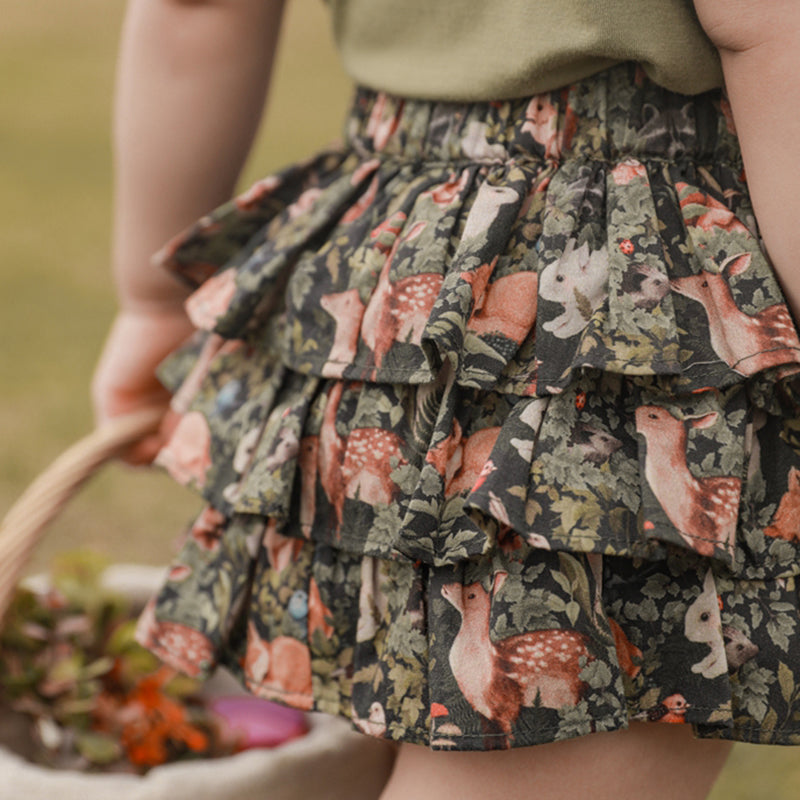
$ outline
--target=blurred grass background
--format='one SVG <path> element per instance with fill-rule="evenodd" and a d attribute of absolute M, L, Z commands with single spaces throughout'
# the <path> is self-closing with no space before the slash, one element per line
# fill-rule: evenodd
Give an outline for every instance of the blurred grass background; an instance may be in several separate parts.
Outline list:
<path fill-rule="evenodd" d="M 125 0 L 26 0 L 4 5 L 0 33 L 0 233 L 3 256 L 0 262 L 3 312 L 0 316 L 0 341 L 6 342 L 0 354 L 0 422 L 3 445 L 0 461 L 0 508 L 6 509 L 28 481 L 67 445 L 91 428 L 87 388 L 93 366 L 115 307 L 108 267 L 111 181 L 110 118 L 116 48 Z M 290 161 L 305 157 L 340 134 L 342 116 L 350 95 L 350 84 L 337 63 L 330 39 L 324 5 L 320 0 L 297 0 L 289 3 L 269 107 L 258 142 L 243 177 L 243 186 Z M 98 481 L 85 490 L 54 525 L 34 557 L 33 569 L 41 568 L 55 551 L 86 545 L 107 553 L 114 559 L 161 563 L 170 557 L 175 537 L 198 506 L 197 499 L 159 473 L 120 467 L 108 468 Z"/>
<path fill-rule="evenodd" d="M 115 307 L 107 265 L 111 190 L 109 124 L 116 44 L 124 7 L 124 0 L 25 0 L 4 4 L 0 32 L 0 283 L 1 291 L 0 350 L 0 510 L 4 511 L 40 469 L 92 425 L 87 390 L 93 365 Z M 262 130 L 242 181 L 243 185 L 288 162 L 304 157 L 337 136 L 351 87 L 334 57 L 322 0 L 289 0 L 269 107 Z M 197 499 L 156 472 L 110 467 L 73 504 L 52 527 L 35 556 L 31 569 L 42 569 L 55 552 L 89 546 L 115 560 L 160 564 L 170 559 L 176 535 L 198 507 Z M 711 800 L 797 800 L 800 796 L 800 754 L 792 749 L 737 745 Z"/>

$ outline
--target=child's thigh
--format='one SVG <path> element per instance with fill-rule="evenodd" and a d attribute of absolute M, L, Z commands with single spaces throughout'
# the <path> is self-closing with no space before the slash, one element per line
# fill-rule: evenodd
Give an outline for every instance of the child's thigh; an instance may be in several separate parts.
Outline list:
<path fill-rule="evenodd" d="M 729 742 L 694 739 L 690 726 L 650 723 L 632 723 L 629 730 L 592 735 L 553 744 L 491 752 L 435 752 L 423 747 L 408 745 L 401 746 L 392 776 L 380 800 L 399 800 L 456 797 L 462 800 L 570 800 L 590 797 L 594 800 L 675 800 L 702 800 L 708 794 L 730 750 Z"/>

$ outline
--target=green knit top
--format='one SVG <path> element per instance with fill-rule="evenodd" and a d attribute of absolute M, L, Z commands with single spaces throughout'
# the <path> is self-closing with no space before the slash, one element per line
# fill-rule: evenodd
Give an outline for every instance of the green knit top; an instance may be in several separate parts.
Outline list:
<path fill-rule="evenodd" d="M 718 54 L 698 23 L 691 0 L 328 0 L 333 14 L 334 35 L 346 69 L 359 84 L 405 96 L 432 99 L 469 101 L 521 97 L 557 88 L 626 60 L 639 61 L 653 81 L 679 93 L 694 94 L 722 85 L 722 74 Z"/>

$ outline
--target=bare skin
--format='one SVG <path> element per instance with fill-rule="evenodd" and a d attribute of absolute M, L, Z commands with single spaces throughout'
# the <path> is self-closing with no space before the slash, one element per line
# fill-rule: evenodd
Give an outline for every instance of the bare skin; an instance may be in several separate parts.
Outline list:
<path fill-rule="evenodd" d="M 115 187 L 112 263 L 121 308 L 108 336 L 93 380 L 92 395 L 97 422 L 145 407 L 160 407 L 166 411 L 169 398 L 154 376 L 155 367 L 191 333 L 192 328 L 182 309 L 187 289 L 151 263 L 151 256 L 179 231 L 230 197 L 259 123 L 273 61 L 284 0 L 131 0 L 127 10 L 119 59 L 114 116 Z M 131 451 L 128 461 L 147 464 L 154 457 L 170 427 L 169 417 L 161 434 L 146 439 Z"/>
<path fill-rule="evenodd" d="M 795 319 L 800 321 L 800 272 L 797 268 L 797 254 L 800 250 L 800 227 L 797 223 L 800 188 L 800 83 L 800 4 L 795 0 L 694 0 L 700 21 L 710 38 L 720 51 L 725 81 L 742 150 L 749 188 L 760 230 Z"/>
<path fill-rule="evenodd" d="M 401 745 L 394 771 L 379 800 L 440 800 L 445 797 L 487 800 L 575 800 L 582 797 L 597 800 L 702 800 L 707 796 L 730 751 L 730 743 L 713 740 L 694 740 L 690 726 L 633 722 L 629 730 L 591 735 L 557 743 L 495 752 L 435 752 L 421 746 Z"/>

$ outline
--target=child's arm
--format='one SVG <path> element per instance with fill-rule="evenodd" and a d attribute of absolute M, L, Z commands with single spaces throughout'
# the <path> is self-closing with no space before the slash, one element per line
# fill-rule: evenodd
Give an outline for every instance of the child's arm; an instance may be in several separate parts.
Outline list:
<path fill-rule="evenodd" d="M 172 278 L 149 263 L 153 253 L 194 220 L 229 198 L 259 122 L 277 38 L 283 0 L 131 0 L 123 30 L 114 116 L 115 173 L 113 265 L 121 308 L 108 337 L 93 382 L 92 393 L 98 421 L 148 405 L 166 405 L 166 396 L 153 375 L 154 367 L 189 334 L 191 328 L 181 306 L 186 291 Z M 151 440 L 136 454 L 146 461 L 159 442 Z"/>
<path fill-rule="evenodd" d="M 742 149 L 749 185 L 760 230 L 796 320 L 800 320 L 800 2 L 796 0 L 695 0 L 695 6 L 704 29 L 720 51 L 726 84 Z"/>

